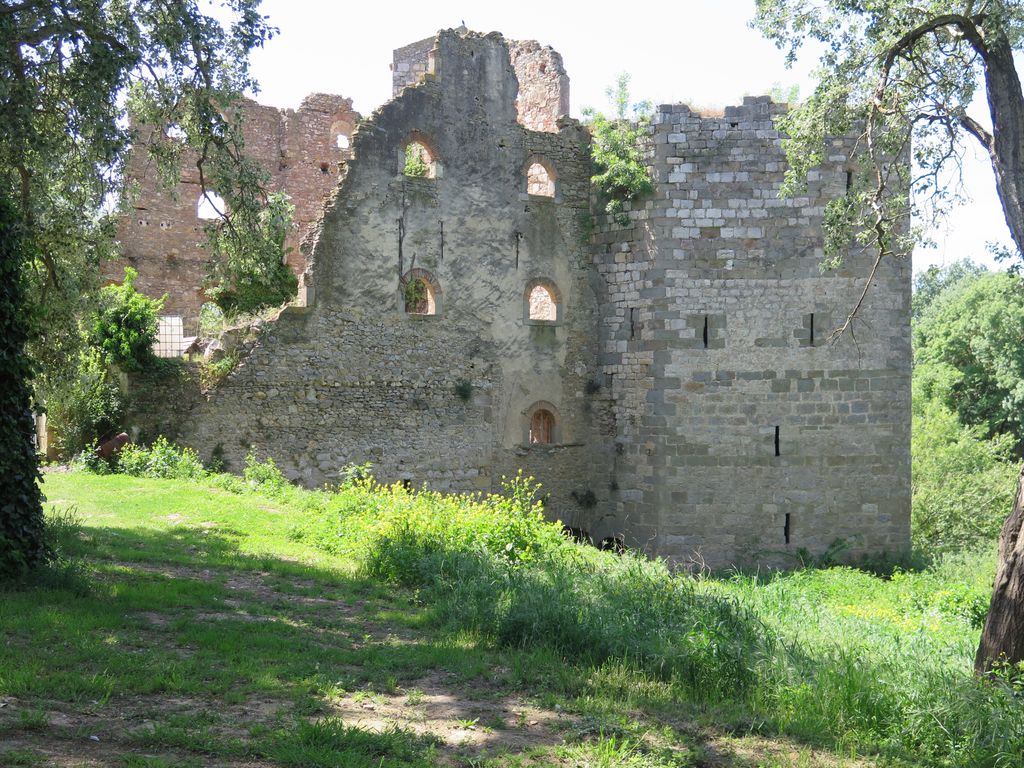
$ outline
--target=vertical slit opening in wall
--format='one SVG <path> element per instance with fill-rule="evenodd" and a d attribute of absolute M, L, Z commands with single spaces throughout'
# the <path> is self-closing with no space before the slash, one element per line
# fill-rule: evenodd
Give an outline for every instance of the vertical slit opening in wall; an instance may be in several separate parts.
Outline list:
<path fill-rule="evenodd" d="M 636 336 L 636 322 L 637 308 L 629 308 L 629 315 L 630 340 L 634 340 Z"/>
<path fill-rule="evenodd" d="M 785 513 L 784 530 L 784 540 L 786 544 L 789 544 L 791 539 L 791 513 Z"/>
<path fill-rule="evenodd" d="M 776 425 L 774 428 L 774 453 L 776 457 L 780 456 L 780 426 Z"/>
<path fill-rule="evenodd" d="M 709 345 L 709 319 L 708 315 L 705 315 L 703 321 L 703 331 L 702 336 L 703 342 L 703 346 L 706 350 Z"/>
<path fill-rule="evenodd" d="M 810 313 L 810 325 L 809 329 L 810 335 L 810 345 L 813 346 L 815 345 L 815 338 L 814 313 Z"/>
<path fill-rule="evenodd" d="M 846 170 L 846 178 L 845 187 L 847 192 L 851 191 L 853 179 L 853 174 L 852 170 Z"/>

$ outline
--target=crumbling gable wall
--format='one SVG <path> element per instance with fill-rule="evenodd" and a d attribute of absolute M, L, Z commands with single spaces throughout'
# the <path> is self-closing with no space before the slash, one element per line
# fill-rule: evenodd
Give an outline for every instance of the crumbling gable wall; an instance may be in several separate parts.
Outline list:
<path fill-rule="evenodd" d="M 195 155 L 186 152 L 179 183 L 168 190 L 161 185 L 155 166 L 145 152 L 136 152 L 129 161 L 127 176 L 137 187 L 133 214 L 119 221 L 118 236 L 124 259 L 103 265 L 103 278 L 119 282 L 126 264 L 140 272 L 136 287 L 153 298 L 166 294 L 165 314 L 183 316 L 187 332 L 193 332 L 204 297 L 202 287 L 209 258 L 205 245 L 204 221 L 198 217 L 198 205 L 203 191 Z M 305 98 L 298 110 L 281 110 L 244 99 L 241 105 L 245 151 L 271 173 L 270 191 L 286 191 L 295 207 L 295 229 L 286 242 L 288 264 L 299 276 L 305 271 L 305 260 L 298 247 L 318 216 L 325 197 L 337 184 L 341 168 L 351 151 L 338 146 L 338 133 L 350 138 L 359 118 L 348 98 L 325 94 L 313 94 Z M 146 139 L 153 129 L 145 126 L 139 130 Z"/>
<path fill-rule="evenodd" d="M 853 553 L 905 551 L 909 546 L 909 432 L 910 426 L 909 259 L 885 259 L 874 279 L 856 331 L 831 344 L 830 336 L 858 299 L 872 261 L 870 254 L 854 252 L 840 269 L 823 272 L 822 214 L 827 201 L 844 194 L 853 139 L 831 139 L 825 164 L 810 174 L 806 194 L 779 199 L 786 160 L 773 121 L 783 108 L 764 98 L 749 98 L 720 117 L 702 117 L 683 105 L 660 106 L 651 134 L 655 193 L 630 213 L 627 227 L 605 219 L 595 237 L 594 260 L 609 284 L 609 301 L 602 307 L 603 364 L 611 386 L 618 443 L 612 475 L 619 489 L 613 495 L 615 519 L 631 543 L 670 557 L 712 564 L 755 562 L 794 566 L 800 549 L 819 554 L 841 539 Z"/>
<path fill-rule="evenodd" d="M 239 468 L 250 445 L 275 458 L 288 476 L 311 486 L 336 481 L 344 464 L 372 462 L 377 478 L 445 490 L 491 490 L 500 486 L 500 477 L 524 468 L 543 480 L 551 515 L 574 520 L 591 511 L 610 445 L 596 435 L 589 391 L 599 375 L 595 334 L 599 288 L 580 226 L 589 204 L 589 164 L 586 133 L 572 120 L 563 121 L 558 132 L 534 132 L 517 123 L 516 98 L 520 89 L 503 37 L 450 31 L 440 33 L 431 47 L 435 75 L 403 91 L 360 126 L 340 187 L 319 222 L 308 271 L 316 294 L 310 307 L 290 309 L 269 326 L 257 347 L 190 418 L 181 438 L 207 456 L 219 445 L 232 468 Z M 437 314 L 407 314 L 399 276 L 427 275 Z M 529 320 L 527 289 L 538 282 L 550 287 L 559 304 L 556 320 Z M 404 146 L 413 140 L 423 143 L 437 165 L 431 178 L 403 176 Z M 533 162 L 544 163 L 556 182 L 552 198 L 528 194 L 527 171 Z M 550 444 L 530 443 L 530 421 L 541 403 L 555 418 Z"/>

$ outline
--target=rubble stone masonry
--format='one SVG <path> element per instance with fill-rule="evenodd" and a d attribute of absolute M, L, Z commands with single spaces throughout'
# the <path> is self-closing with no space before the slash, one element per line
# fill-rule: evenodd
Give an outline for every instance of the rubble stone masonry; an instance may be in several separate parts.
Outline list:
<path fill-rule="evenodd" d="M 778 198 L 786 162 L 773 121 L 781 108 L 765 98 L 749 98 L 720 117 L 701 116 L 682 104 L 661 106 L 651 127 L 648 149 L 655 191 L 628 211 L 628 224 L 591 214 L 589 133 L 567 116 L 568 80 L 558 54 L 535 43 L 449 29 L 395 53 L 395 98 L 361 123 L 339 172 L 318 177 L 330 124 L 348 103 L 317 96 L 295 114 L 254 107 L 253 148 L 295 170 L 285 183 L 292 195 L 306 183 L 303 221 L 314 221 L 322 192 L 333 188 L 296 261 L 314 290 L 307 306 L 288 307 L 263 333 L 232 374 L 192 408 L 165 420 L 153 416 L 174 397 L 151 401 L 145 424 L 174 422 L 178 438 L 208 456 L 216 450 L 237 471 L 251 447 L 274 458 L 290 478 L 309 486 L 336 481 L 344 464 L 372 462 L 379 480 L 456 491 L 496 490 L 502 477 L 522 469 L 542 481 L 549 515 L 600 540 L 610 535 L 678 563 L 795 565 L 799 551 L 820 553 L 841 540 L 850 554 L 904 550 L 909 547 L 910 407 L 909 260 L 887 259 L 873 279 L 856 337 L 829 338 L 863 289 L 872 258 L 854 252 L 840 269 L 822 272 L 822 212 L 828 200 L 844 193 L 852 141 L 835 138 L 802 197 Z M 404 177 L 404 146 L 415 139 L 435 163 L 433 178 Z M 407 313 L 403 286 L 413 278 L 429 287 L 434 314 Z M 554 184 L 553 196 L 529 194 L 528 171 L 539 163 Z M 542 284 L 554 306 L 530 318 L 531 290 Z M 159 210 L 137 216 L 184 226 L 161 197 Z M 198 297 L 184 296 L 178 306 L 194 308 Z M 532 421 L 554 427 L 532 434 Z"/>

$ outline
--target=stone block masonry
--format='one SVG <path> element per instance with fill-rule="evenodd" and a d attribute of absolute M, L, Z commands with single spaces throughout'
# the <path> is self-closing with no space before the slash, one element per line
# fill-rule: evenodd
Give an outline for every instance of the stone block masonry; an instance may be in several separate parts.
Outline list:
<path fill-rule="evenodd" d="M 283 311 L 219 387 L 167 420 L 148 412 L 147 426 L 173 421 L 180 439 L 209 457 L 215 450 L 237 471 L 250 447 L 274 458 L 290 478 L 310 486 L 336 481 L 344 464 L 372 462 L 378 479 L 452 491 L 497 490 L 502 476 L 522 470 L 542 481 L 549 515 L 600 540 L 610 535 L 681 565 L 798 564 L 799 553 L 820 554 L 842 540 L 849 555 L 909 548 L 910 407 L 909 260 L 889 259 L 876 274 L 856 337 L 828 338 L 863 290 L 871 254 L 852 254 L 840 269 L 822 272 L 822 212 L 828 200 L 843 193 L 852 140 L 836 137 L 802 197 L 778 198 L 786 163 L 773 121 L 782 108 L 757 97 L 712 118 L 675 104 L 658 108 L 647 146 L 655 192 L 630 207 L 627 224 L 591 216 L 589 134 L 567 115 L 568 81 L 559 54 L 539 44 L 451 29 L 395 52 L 393 100 L 362 122 L 303 250 L 315 301 Z M 430 172 L 426 178 L 403 175 L 405 146 L 414 140 L 423 147 Z M 428 294 L 407 305 L 405 288 L 414 278 Z"/>

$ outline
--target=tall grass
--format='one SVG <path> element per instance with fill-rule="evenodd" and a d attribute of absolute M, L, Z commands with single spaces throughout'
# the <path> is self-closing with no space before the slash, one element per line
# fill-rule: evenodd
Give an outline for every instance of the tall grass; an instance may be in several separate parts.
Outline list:
<path fill-rule="evenodd" d="M 368 575 L 418 590 L 450 627 L 473 632 L 485 642 L 520 647 L 547 647 L 586 667 L 611 660 L 669 683 L 680 700 L 700 709 L 745 713 L 744 720 L 765 729 L 857 750 L 876 750 L 923 766 L 1024 766 L 1024 708 L 1020 690 L 1006 680 L 978 681 L 971 672 L 971 659 L 988 588 L 979 558 L 884 579 L 848 568 L 802 571 L 765 580 L 743 577 L 700 580 L 670 571 L 664 563 L 628 555 L 620 557 L 575 544 L 563 537 L 560 526 L 546 522 L 528 481 L 517 477 L 500 496 L 449 496 L 357 481 L 320 497 L 294 535 L 328 551 L 351 553 Z"/>

